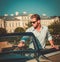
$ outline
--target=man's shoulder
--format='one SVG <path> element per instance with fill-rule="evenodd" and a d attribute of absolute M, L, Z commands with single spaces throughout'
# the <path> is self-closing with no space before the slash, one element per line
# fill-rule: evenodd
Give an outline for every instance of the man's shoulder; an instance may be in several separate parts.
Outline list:
<path fill-rule="evenodd" d="M 34 29 L 33 25 L 32 27 L 29 28 L 25 31 L 28 32 L 35 30 Z"/>
<path fill-rule="evenodd" d="M 43 26 L 42 25 L 43 29 L 48 29 L 48 27 L 47 26 Z"/>

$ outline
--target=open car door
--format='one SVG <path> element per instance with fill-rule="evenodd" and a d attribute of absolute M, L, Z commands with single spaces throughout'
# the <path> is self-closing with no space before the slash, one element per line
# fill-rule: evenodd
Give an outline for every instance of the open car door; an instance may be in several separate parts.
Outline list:
<path fill-rule="evenodd" d="M 1 49 L 0 54 L 0 62 L 25 62 L 32 59 L 36 59 L 37 62 L 39 62 L 40 59 L 39 58 L 38 60 L 39 56 L 43 55 L 44 57 L 44 54 L 50 53 L 56 51 L 60 51 L 53 48 L 51 49 L 39 49 L 39 47 L 35 37 L 33 34 L 34 33 L 28 32 L 24 32 L 26 33 L 12 33 L 1 35 L 0 36 L 0 44 L 1 44 L 0 48 L 1 46 L 0 51 Z M 25 40 L 25 46 L 21 48 L 17 46 L 23 37 L 24 39 L 25 37 L 26 42 Z M 4 47 L 3 48 L 4 44 L 8 45 L 8 47 L 6 46 Z M 1 43 L 3 42 L 3 47 L 2 44 Z M 6 43 L 7 43 L 8 44 L 6 44 Z M 12 46 L 9 46 L 10 45 Z"/>

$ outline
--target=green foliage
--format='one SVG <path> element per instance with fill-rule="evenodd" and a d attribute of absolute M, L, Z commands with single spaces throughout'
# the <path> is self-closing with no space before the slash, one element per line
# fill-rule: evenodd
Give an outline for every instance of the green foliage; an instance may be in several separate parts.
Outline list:
<path fill-rule="evenodd" d="M 21 27 L 17 27 L 19 28 L 16 28 L 14 32 L 17 33 L 21 32 L 25 32 L 25 30 Z"/>
<path fill-rule="evenodd" d="M 52 34 L 60 34 L 60 21 L 57 21 L 55 22 L 49 26 L 49 29 Z"/>
<path fill-rule="evenodd" d="M 60 21 L 57 21 L 55 22 L 49 26 L 49 30 L 53 36 L 53 40 L 56 42 L 54 43 L 60 45 Z"/>
<path fill-rule="evenodd" d="M 6 29 L 2 28 L 0 28 L 0 35 L 5 34 L 7 33 Z"/>
<path fill-rule="evenodd" d="M 32 26 L 32 24 L 30 22 L 27 24 L 28 28 Z"/>

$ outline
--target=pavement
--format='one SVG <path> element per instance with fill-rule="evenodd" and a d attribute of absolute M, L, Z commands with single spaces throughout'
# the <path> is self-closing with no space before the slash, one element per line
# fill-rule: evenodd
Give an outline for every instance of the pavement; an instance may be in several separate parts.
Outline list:
<path fill-rule="evenodd" d="M 60 51 L 58 51 L 51 53 L 43 55 L 46 57 L 43 57 L 43 56 L 39 58 L 39 61 L 42 62 L 60 62 Z M 37 62 L 36 59 L 31 60 L 27 61 L 28 62 Z M 48 49 L 52 47 L 50 46 L 46 46 L 47 49 L 48 47 Z M 59 44 L 59 46 L 60 46 L 60 45 Z"/>
<path fill-rule="evenodd" d="M 42 62 L 60 62 L 60 51 L 56 52 L 44 55 L 47 57 L 43 57 L 43 56 L 39 58 L 39 61 Z M 29 62 L 37 62 L 36 59 L 31 59 L 33 60 L 26 61 Z"/>

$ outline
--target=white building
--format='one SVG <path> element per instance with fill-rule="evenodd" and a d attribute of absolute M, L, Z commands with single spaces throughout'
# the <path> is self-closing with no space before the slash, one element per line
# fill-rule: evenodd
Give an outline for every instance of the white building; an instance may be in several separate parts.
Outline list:
<path fill-rule="evenodd" d="M 1 19 L 0 17 L 0 27 L 5 28 L 6 29 L 8 33 L 14 32 L 14 31 L 17 27 L 21 27 L 25 29 L 25 28 L 29 27 L 26 25 L 29 23 L 30 19 L 30 17 L 32 14 L 27 15 L 25 14 L 17 16 L 5 16 Z M 53 18 L 42 18 L 41 20 L 41 24 L 44 25 L 48 26 L 52 24 L 53 22 L 58 20 L 59 22 L 59 18 L 57 17 Z"/>
<path fill-rule="evenodd" d="M 4 18 L 5 24 L 5 29 L 6 29 L 8 33 L 13 32 L 14 32 L 14 31 L 17 27 L 21 27 L 25 29 L 26 27 L 27 29 L 27 25 L 25 24 L 28 24 L 29 17 L 26 15 L 22 15 L 18 16 L 8 16 Z M 2 24 L 4 25 L 3 22 Z M 0 23 L 0 25 L 1 25 L 1 24 Z"/>
<path fill-rule="evenodd" d="M 4 28 L 4 20 L 0 18 L 0 28 Z"/>

